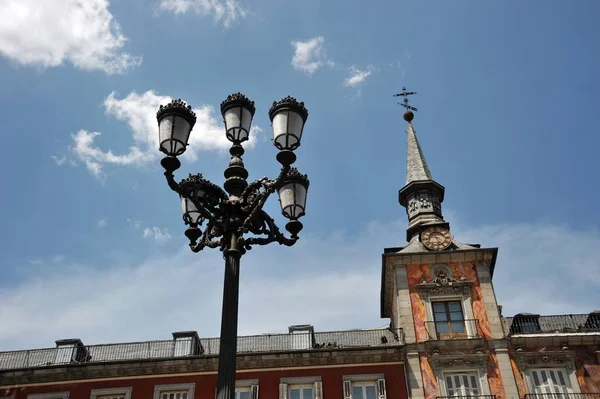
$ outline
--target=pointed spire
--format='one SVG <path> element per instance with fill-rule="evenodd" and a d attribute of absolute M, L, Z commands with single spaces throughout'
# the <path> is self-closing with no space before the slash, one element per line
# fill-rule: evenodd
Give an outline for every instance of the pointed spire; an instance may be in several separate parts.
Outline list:
<path fill-rule="evenodd" d="M 405 207 L 408 217 L 407 242 L 419 235 L 422 230 L 433 225 L 447 225 L 442 216 L 441 204 L 444 198 L 444 187 L 433 180 L 432 176 L 414 129 L 412 122 L 416 108 L 408 104 L 408 96 L 416 93 L 412 92 L 408 93 L 404 87 L 403 92 L 396 95 L 405 97 L 401 105 L 407 110 L 403 116 L 408 125 L 407 130 L 407 157 L 406 184 L 399 192 L 399 203 Z"/>
<path fill-rule="evenodd" d="M 406 184 L 416 181 L 433 180 L 432 176 L 426 161 L 417 137 L 411 122 L 409 122 L 407 132 L 407 161 L 406 180 Z"/>

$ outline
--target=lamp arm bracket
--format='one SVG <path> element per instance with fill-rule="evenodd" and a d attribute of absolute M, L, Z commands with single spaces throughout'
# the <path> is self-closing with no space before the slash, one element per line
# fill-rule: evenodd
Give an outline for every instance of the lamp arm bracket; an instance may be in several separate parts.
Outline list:
<path fill-rule="evenodd" d="M 287 238 L 280 230 L 273 219 L 264 211 L 260 210 L 257 217 L 260 219 L 260 223 L 256 224 L 250 230 L 252 233 L 266 235 L 266 237 L 251 237 L 243 239 L 242 244 L 245 249 L 248 250 L 252 249 L 252 245 L 266 245 L 272 242 L 277 242 L 281 245 L 291 246 L 295 244 L 298 239 L 297 237 Z"/>
<path fill-rule="evenodd" d="M 190 249 L 194 252 L 199 252 L 206 247 L 212 248 L 223 247 L 222 238 L 223 237 L 217 238 L 220 234 L 217 233 L 217 230 L 214 225 L 213 219 L 210 220 L 199 241 L 197 244 L 190 244 Z"/>
<path fill-rule="evenodd" d="M 179 194 L 181 194 L 181 190 L 179 185 L 180 184 L 175 181 L 173 173 L 167 170 L 164 174 L 166 178 L 169 187 L 175 192 Z"/>
<path fill-rule="evenodd" d="M 283 184 L 290 170 L 290 166 L 284 166 L 281 170 L 279 176 L 274 180 L 264 177 L 249 184 L 242 194 L 242 202 L 247 204 L 243 210 L 249 214 L 244 221 L 240 229 L 242 233 L 248 232 L 250 225 L 258 212 L 262 210 L 269 196 Z"/>

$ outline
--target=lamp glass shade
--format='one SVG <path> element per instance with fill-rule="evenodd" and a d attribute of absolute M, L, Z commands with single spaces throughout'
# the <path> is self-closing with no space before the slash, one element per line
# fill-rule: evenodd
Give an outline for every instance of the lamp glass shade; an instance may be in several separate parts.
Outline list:
<path fill-rule="evenodd" d="M 280 150 L 294 150 L 299 147 L 305 121 L 301 115 L 293 109 L 289 108 L 282 108 L 273 115 L 272 121 L 272 125 L 274 137 L 274 145 Z"/>
<path fill-rule="evenodd" d="M 223 113 L 226 131 L 226 136 L 231 142 L 240 143 L 248 140 L 253 116 L 253 114 L 248 108 L 237 104 L 226 109 Z"/>
<path fill-rule="evenodd" d="M 289 181 L 281 186 L 278 191 L 278 193 L 281 205 L 282 213 L 285 217 L 292 220 L 296 220 L 305 214 L 307 187 L 300 181 Z"/>
<path fill-rule="evenodd" d="M 190 199 L 185 197 L 181 197 L 182 210 L 183 214 L 183 219 L 188 225 L 196 226 L 202 223 L 203 219 L 202 215 L 194 204 Z"/>
<path fill-rule="evenodd" d="M 175 113 L 171 113 L 166 115 L 159 120 L 159 132 L 160 150 L 170 156 L 177 156 L 184 153 L 188 142 L 192 126 L 191 126 L 189 121 L 185 118 Z"/>

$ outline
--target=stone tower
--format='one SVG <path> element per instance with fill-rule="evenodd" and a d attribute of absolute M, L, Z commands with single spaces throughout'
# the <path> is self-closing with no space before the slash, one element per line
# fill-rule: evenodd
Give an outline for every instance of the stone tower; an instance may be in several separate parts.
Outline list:
<path fill-rule="evenodd" d="M 444 199 L 445 188 L 433 179 L 413 125 L 414 114 L 409 106 L 404 118 L 407 123 L 407 159 L 406 184 L 399 192 L 399 202 L 406 210 L 408 221 L 406 236 L 408 243 L 405 247 L 385 248 L 382 261 L 381 316 L 391 318 L 391 327 L 403 329 L 406 340 L 406 369 L 409 394 L 413 399 L 460 396 L 481 396 L 494 395 L 498 399 L 517 399 L 518 395 L 513 374 L 492 281 L 497 252 L 497 248 L 482 248 L 478 244 L 464 244 L 452 236 L 449 223 L 444 220 L 441 205 Z"/>

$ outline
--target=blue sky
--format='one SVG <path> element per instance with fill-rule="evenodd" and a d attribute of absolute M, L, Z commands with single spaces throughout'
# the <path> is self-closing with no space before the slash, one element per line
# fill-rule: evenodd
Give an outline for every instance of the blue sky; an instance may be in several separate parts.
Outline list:
<path fill-rule="evenodd" d="M 202 336 L 218 335 L 222 284 L 222 255 L 217 251 L 191 255 L 187 249 L 177 196 L 166 187 L 159 162 L 154 114 L 158 104 L 180 97 L 193 105 L 200 117 L 178 178 L 198 171 L 219 184 L 229 157 L 217 105 L 229 94 L 240 90 L 256 102 L 255 135 L 244 157 L 251 179 L 276 175 L 278 170 L 267 113 L 271 102 L 289 94 L 305 102 L 310 113 L 296 165 L 312 180 L 301 242 L 293 248 L 256 247 L 243 258 L 239 333 L 284 332 L 290 324 L 313 323 L 317 330 L 380 327 L 389 321 L 379 318 L 380 255 L 384 248 L 405 244 L 406 216 L 396 197 L 405 180 L 405 125 L 393 95 L 404 85 L 418 92 L 412 102 L 419 110 L 414 123 L 434 178 L 447 188 L 443 209 L 457 240 L 500 247 L 495 279 L 498 300 L 507 316 L 519 312 L 588 313 L 600 303 L 597 157 L 599 116 L 596 95 L 600 91 L 599 4 L 595 1 L 382 1 L 360 2 L 307 0 L 300 2 L 229 0 L 46 0 L 4 0 L 0 7 L 0 104 L 4 112 L 2 135 L 5 153 L 1 160 L 5 190 L 0 200 L 4 236 L 0 248 L 0 349 L 53 345 L 53 340 L 76 336 L 88 343 L 169 338 L 171 331 L 194 329 Z M 279 214 L 276 199 L 267 204 L 271 214 Z"/>

